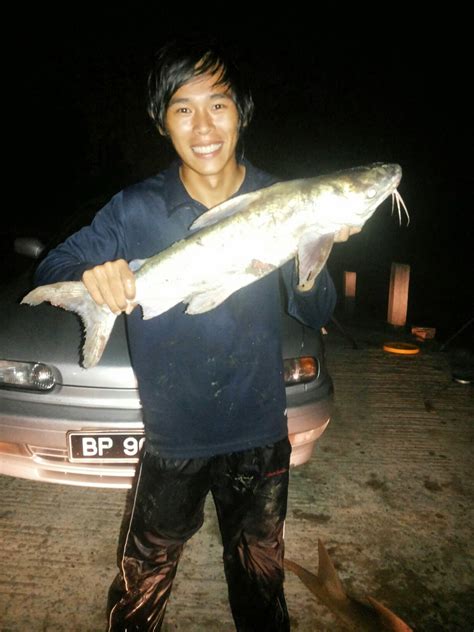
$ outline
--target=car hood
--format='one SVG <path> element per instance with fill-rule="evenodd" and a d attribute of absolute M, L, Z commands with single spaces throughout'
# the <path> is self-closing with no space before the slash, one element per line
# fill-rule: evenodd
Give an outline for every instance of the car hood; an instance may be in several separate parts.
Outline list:
<path fill-rule="evenodd" d="M 28 279 L 22 278 L 0 289 L 0 359 L 41 362 L 52 366 L 58 374 L 59 382 L 64 385 L 85 386 L 100 388 L 136 388 L 136 379 L 130 364 L 130 358 L 126 342 L 125 319 L 123 315 L 117 318 L 110 338 L 99 365 L 87 370 L 80 366 L 80 355 L 83 339 L 81 322 L 78 316 L 45 303 L 35 307 L 20 304 L 21 299 L 28 291 Z"/>
<path fill-rule="evenodd" d="M 79 317 L 75 314 L 45 303 L 35 307 L 19 304 L 30 288 L 27 275 L 25 275 L 0 289 L 0 359 L 41 362 L 54 368 L 58 376 L 58 382 L 63 385 L 81 387 L 126 389 L 138 387 L 132 367 L 126 339 L 125 315 L 121 315 L 117 318 L 110 338 L 99 364 L 93 368 L 85 369 L 80 365 L 81 352 L 83 341 L 82 325 Z M 282 350 L 284 359 L 307 354 L 316 355 L 321 361 L 322 353 L 322 345 L 319 332 L 306 328 L 299 322 L 282 311 Z"/>

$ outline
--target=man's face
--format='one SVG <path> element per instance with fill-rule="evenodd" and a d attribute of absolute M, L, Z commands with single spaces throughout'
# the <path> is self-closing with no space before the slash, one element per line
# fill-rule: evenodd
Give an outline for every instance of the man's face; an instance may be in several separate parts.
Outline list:
<path fill-rule="evenodd" d="M 215 74 L 206 74 L 193 79 L 179 88 L 171 98 L 165 116 L 166 128 L 175 149 L 182 161 L 184 170 L 188 169 L 200 176 L 225 175 L 227 169 L 234 169 L 236 164 L 235 152 L 239 134 L 239 115 L 229 87 L 215 82 L 219 81 L 219 73 Z"/>

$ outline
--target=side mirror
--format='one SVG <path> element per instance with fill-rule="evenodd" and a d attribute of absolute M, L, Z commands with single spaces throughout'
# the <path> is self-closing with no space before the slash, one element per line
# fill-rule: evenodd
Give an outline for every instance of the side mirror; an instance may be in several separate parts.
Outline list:
<path fill-rule="evenodd" d="M 14 239 L 14 251 L 18 254 L 34 259 L 38 259 L 42 253 L 45 247 L 43 243 L 39 239 L 31 237 L 22 237 Z"/>

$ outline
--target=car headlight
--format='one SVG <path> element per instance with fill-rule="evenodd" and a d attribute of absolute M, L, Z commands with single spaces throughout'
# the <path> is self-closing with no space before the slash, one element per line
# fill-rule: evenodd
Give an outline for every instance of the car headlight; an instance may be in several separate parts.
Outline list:
<path fill-rule="evenodd" d="M 319 367 L 316 358 L 308 356 L 303 356 L 303 357 L 284 359 L 284 375 L 285 385 L 303 384 L 313 381 L 318 377 Z"/>
<path fill-rule="evenodd" d="M 55 384 L 55 377 L 52 369 L 48 366 L 44 364 L 35 362 L 27 362 L 4 360 L 0 360 L 0 387 L 8 387 L 31 390 L 44 391 L 51 390 Z"/>

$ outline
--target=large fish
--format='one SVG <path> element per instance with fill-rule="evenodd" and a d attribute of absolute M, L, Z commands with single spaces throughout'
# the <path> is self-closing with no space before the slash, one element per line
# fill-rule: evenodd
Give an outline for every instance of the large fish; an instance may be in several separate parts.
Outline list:
<path fill-rule="evenodd" d="M 345 590 L 329 556 L 322 542 L 318 539 L 319 566 L 317 576 L 298 564 L 285 557 L 284 564 L 286 568 L 296 574 L 307 588 L 323 603 L 329 608 L 347 629 L 357 632 L 413 632 L 411 628 L 394 613 L 382 604 L 371 597 L 367 597 L 367 604 L 348 595 Z"/>
<path fill-rule="evenodd" d="M 397 201 L 399 217 L 401 198 L 396 190 L 402 174 L 399 164 L 377 164 L 359 167 L 324 176 L 278 183 L 263 189 L 233 198 L 204 213 L 189 227 L 195 232 L 149 259 L 131 262 L 130 267 L 136 274 L 136 296 L 133 302 L 142 306 L 144 320 L 160 315 L 180 302 L 187 303 L 187 314 L 199 314 L 215 308 L 237 290 L 254 282 L 297 256 L 300 290 L 309 290 L 328 257 L 336 234 L 342 226 L 361 227 L 383 201 L 392 194 Z M 25 296 L 22 302 L 33 305 L 47 301 L 54 305 L 79 314 L 85 326 L 85 338 L 82 364 L 86 369 L 98 363 L 109 338 L 116 316 L 107 307 L 96 305 L 81 281 L 56 283 L 38 287 Z"/>

